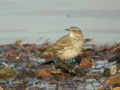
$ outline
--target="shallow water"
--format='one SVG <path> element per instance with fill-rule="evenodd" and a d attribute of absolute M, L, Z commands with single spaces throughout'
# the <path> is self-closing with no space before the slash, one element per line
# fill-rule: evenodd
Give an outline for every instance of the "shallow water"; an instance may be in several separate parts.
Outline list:
<path fill-rule="evenodd" d="M 56 40 L 67 33 L 64 29 L 68 28 L 72 26 L 76 26 L 80 27 L 83 32 L 85 38 L 95 38 L 98 44 L 111 43 L 111 42 L 114 43 L 114 41 L 119 41 L 120 35 L 119 26 L 120 28 L 119 21 L 120 21 L 119 18 L 111 17 L 96 17 L 98 18 L 91 16 L 92 17 L 87 16 L 77 17 L 66 17 L 65 15 L 47 16 L 35 16 L 27 15 L 29 16 L 19 15 L 14 15 L 16 16 L 11 15 L 9 16 L 0 16 L 0 43 L 9 43 L 14 41 L 20 39 L 27 42 L 40 43 L 42 38 L 43 42 L 46 39 L 48 39 L 54 42 Z"/>

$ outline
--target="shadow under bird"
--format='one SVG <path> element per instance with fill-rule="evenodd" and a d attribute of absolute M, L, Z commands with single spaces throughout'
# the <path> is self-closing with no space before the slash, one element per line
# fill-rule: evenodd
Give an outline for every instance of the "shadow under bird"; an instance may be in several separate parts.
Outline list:
<path fill-rule="evenodd" d="M 82 53 L 82 49 L 85 42 L 84 43 L 83 35 L 80 29 L 81 28 L 75 27 L 71 27 L 67 29 L 66 29 L 69 33 L 66 35 L 62 37 L 58 40 L 55 42 L 57 43 L 55 43 L 41 54 L 40 56 L 48 56 L 46 55 L 54 56 L 61 60 L 68 60 L 74 58 L 78 56 Z"/>

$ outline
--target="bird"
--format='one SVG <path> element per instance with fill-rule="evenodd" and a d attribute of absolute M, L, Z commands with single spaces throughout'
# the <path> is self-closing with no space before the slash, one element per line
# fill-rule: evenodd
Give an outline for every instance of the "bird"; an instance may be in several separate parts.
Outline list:
<path fill-rule="evenodd" d="M 65 29 L 68 33 L 68 34 L 64 36 L 59 39 L 53 44 L 42 53 L 41 56 L 48 56 L 46 55 L 54 56 L 63 61 L 66 60 L 72 59 L 76 57 L 82 53 L 82 49 L 84 44 L 84 41 L 82 32 L 80 28 L 75 26 L 72 26 L 72 27 Z"/>

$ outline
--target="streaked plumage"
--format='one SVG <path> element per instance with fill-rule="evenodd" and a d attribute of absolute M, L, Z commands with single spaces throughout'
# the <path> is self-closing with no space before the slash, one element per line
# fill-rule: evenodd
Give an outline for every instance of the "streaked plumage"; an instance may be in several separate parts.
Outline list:
<path fill-rule="evenodd" d="M 55 56 L 60 59 L 62 60 L 66 60 L 71 59 L 75 57 L 76 57 L 81 54 L 81 51 L 84 43 L 83 36 L 81 30 L 77 27 L 71 27 L 68 29 L 66 30 L 70 33 L 66 35 L 61 38 L 57 41 L 55 42 L 57 43 L 55 43 L 43 53 L 42 56 L 47 55 L 51 55 Z"/>

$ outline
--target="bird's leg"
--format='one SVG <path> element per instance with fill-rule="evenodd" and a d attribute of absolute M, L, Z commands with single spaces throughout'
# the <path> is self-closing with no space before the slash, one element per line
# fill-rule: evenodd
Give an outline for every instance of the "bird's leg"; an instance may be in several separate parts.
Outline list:
<path fill-rule="evenodd" d="M 76 63 L 80 63 L 81 62 L 81 58 L 83 57 L 80 56 L 78 56 L 74 58 Z"/>

